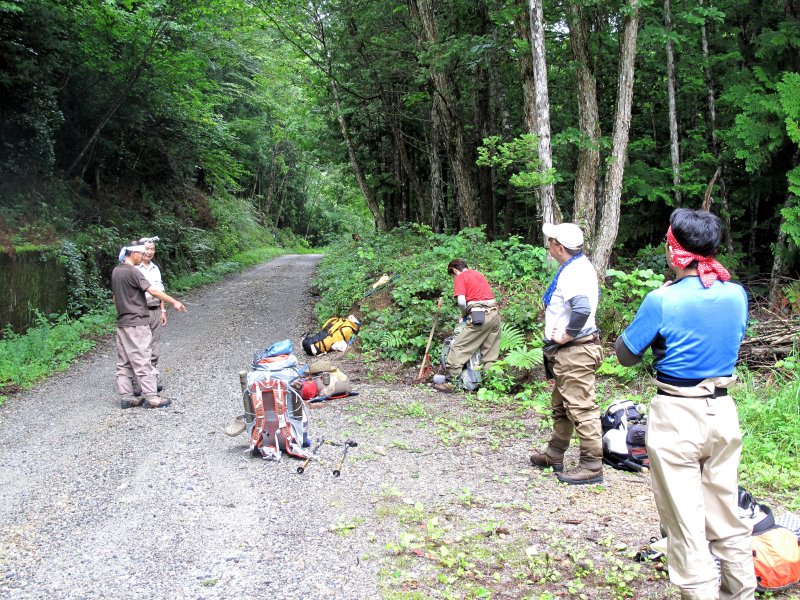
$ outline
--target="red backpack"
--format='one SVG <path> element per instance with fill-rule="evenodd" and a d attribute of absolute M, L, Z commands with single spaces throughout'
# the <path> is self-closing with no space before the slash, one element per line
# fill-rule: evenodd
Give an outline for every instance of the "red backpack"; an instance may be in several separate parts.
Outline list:
<path fill-rule="evenodd" d="M 305 403 L 300 395 L 284 379 L 260 379 L 249 385 L 247 394 L 252 410 L 252 418 L 247 419 L 247 427 L 250 439 L 250 450 L 252 454 L 259 454 L 266 459 L 280 460 L 281 452 L 297 458 L 306 458 L 308 454 L 308 416 Z"/>

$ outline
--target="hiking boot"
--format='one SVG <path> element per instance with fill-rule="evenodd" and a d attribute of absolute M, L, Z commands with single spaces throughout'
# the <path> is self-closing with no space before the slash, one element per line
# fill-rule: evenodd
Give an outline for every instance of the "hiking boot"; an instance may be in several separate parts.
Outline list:
<path fill-rule="evenodd" d="M 552 467 L 554 472 L 559 472 L 563 471 L 563 459 L 559 460 L 552 457 L 546 453 L 537 452 L 530 455 L 530 461 L 532 465 L 542 469 Z"/>
<path fill-rule="evenodd" d="M 141 406 L 144 402 L 144 399 L 140 397 L 128 396 L 120 396 L 120 402 L 121 408 L 124 409 L 132 408 Z"/>
<path fill-rule="evenodd" d="M 171 404 L 171 399 L 162 398 L 158 396 L 153 396 L 145 400 L 144 405 L 145 408 L 165 408 Z"/>
<path fill-rule="evenodd" d="M 571 485 L 593 484 L 604 483 L 602 468 L 594 469 L 578 466 L 577 468 L 567 473 L 563 473 L 557 474 L 557 478 L 562 482 Z"/>
<path fill-rule="evenodd" d="M 224 433 L 231 437 L 235 437 L 241 434 L 246 430 L 246 426 L 244 420 L 244 415 L 239 415 L 225 428 Z"/>
<path fill-rule="evenodd" d="M 131 380 L 133 392 L 133 395 L 138 397 L 143 395 L 142 394 L 142 390 L 139 382 L 137 378 L 133 377 Z"/>
<path fill-rule="evenodd" d="M 439 384 L 432 384 L 433 389 L 439 392 L 444 393 L 454 393 L 455 389 L 452 383 L 443 383 Z"/>

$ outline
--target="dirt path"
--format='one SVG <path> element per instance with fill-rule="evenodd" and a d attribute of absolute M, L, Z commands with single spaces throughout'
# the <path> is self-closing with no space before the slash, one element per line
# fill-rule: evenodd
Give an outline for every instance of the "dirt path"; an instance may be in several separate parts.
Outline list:
<path fill-rule="evenodd" d="M 678 597 L 651 565 L 639 566 L 629 558 L 658 528 L 648 477 L 608 471 L 605 486 L 569 488 L 527 465 L 528 448 L 542 437 L 537 416 L 508 406 L 485 408 L 459 395 L 438 395 L 423 386 L 409 386 L 377 363 L 364 362 L 353 352 L 332 357 L 355 381 L 356 397 L 314 406 L 311 435 L 358 440 L 338 480 L 330 474 L 339 449 L 325 446 L 321 459 L 300 476 L 292 459 L 274 463 L 248 457 L 244 437 L 227 438 L 221 430 L 241 409 L 238 375 L 255 352 L 280 339 L 291 338 L 301 361 L 300 339 L 304 331 L 315 328 L 308 287 L 319 256 L 286 256 L 183 297 L 190 311 L 184 315 L 172 314 L 163 338 L 162 367 L 173 406 L 165 410 L 119 409 L 113 387 L 115 352 L 111 339 L 73 368 L 0 407 L 0 598 L 241 598 L 254 596 L 336 598 L 522 597 L 663 598 Z"/>

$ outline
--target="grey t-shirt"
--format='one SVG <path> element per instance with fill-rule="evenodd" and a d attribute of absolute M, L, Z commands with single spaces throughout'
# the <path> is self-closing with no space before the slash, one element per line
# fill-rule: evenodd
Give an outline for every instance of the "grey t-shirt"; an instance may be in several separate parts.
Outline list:
<path fill-rule="evenodd" d="M 152 285 L 140 270 L 126 262 L 114 268 L 111 279 L 111 285 L 118 316 L 116 323 L 117 327 L 129 327 L 145 325 L 149 325 L 149 313 L 144 292 Z"/>

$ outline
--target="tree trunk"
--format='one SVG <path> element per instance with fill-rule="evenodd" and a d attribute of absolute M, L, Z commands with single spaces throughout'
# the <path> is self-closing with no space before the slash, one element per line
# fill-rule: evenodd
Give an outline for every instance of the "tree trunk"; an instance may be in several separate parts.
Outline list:
<path fill-rule="evenodd" d="M 574 3 L 571 7 L 570 44 L 576 66 L 578 110 L 579 124 L 582 136 L 578 153 L 574 187 L 574 202 L 573 221 L 583 228 L 586 248 L 592 249 L 595 237 L 597 204 L 597 193 L 600 164 L 600 143 L 601 131 L 597 98 L 597 90 L 593 64 L 589 51 L 589 28 L 584 10 Z"/>
<path fill-rule="evenodd" d="M 478 226 L 479 221 L 479 210 L 475 185 L 472 178 L 473 163 L 467 149 L 461 111 L 455 99 L 452 76 L 436 64 L 430 64 L 429 75 L 434 88 L 433 93 L 441 100 L 435 103 L 439 110 L 445 135 L 445 147 L 447 148 L 451 170 L 455 184 L 455 194 L 461 228 Z M 439 45 L 439 32 L 432 0 L 409 0 L 410 12 L 420 26 L 420 38 L 421 46 L 427 49 Z"/>
<path fill-rule="evenodd" d="M 439 152 L 441 141 L 441 125 L 435 96 L 431 106 L 431 124 L 429 140 L 430 181 L 431 191 L 431 201 L 430 224 L 433 231 L 438 233 L 442 231 L 444 212 L 443 182 Z"/>
<path fill-rule="evenodd" d="M 523 106 L 524 120 L 528 132 L 535 135 L 537 131 L 536 114 L 536 96 L 533 72 L 533 57 L 532 52 L 519 52 L 519 63 L 524 102 Z M 516 4 L 521 10 L 514 20 L 516 35 L 531 48 L 530 11 L 526 0 L 516 0 Z"/>
<path fill-rule="evenodd" d="M 542 0 L 529 0 L 531 32 L 531 48 L 533 60 L 533 71 L 535 86 L 535 100 L 540 171 L 546 172 L 552 169 L 552 159 L 550 125 L 549 102 L 544 35 L 544 22 L 542 4 Z M 539 187 L 540 210 L 543 223 L 552 223 L 556 222 L 554 187 L 551 183 Z"/>
<path fill-rule="evenodd" d="M 774 257 L 771 272 L 769 293 L 770 303 L 774 309 L 780 309 L 780 304 L 782 293 L 783 278 L 786 271 L 786 256 L 788 249 L 787 233 L 783 230 L 784 218 L 781 214 L 777 240 L 774 249 Z M 783 206 L 788 208 L 792 203 L 792 195 L 789 194 L 786 201 Z"/>
<path fill-rule="evenodd" d="M 715 94 L 713 74 L 711 70 L 706 25 L 704 20 L 701 25 L 701 40 L 704 63 L 704 77 L 707 89 L 707 104 L 712 150 L 720 170 L 720 193 L 722 218 L 724 226 L 725 245 L 728 253 L 732 254 L 734 250 L 731 229 L 731 220 L 724 167 L 721 156 L 716 123 L 716 113 Z M 702 8 L 704 0 L 699 0 L 699 4 Z"/>
<path fill-rule="evenodd" d="M 672 18 L 670 0 L 664 0 L 664 22 L 667 39 L 666 44 L 666 58 L 668 91 L 669 123 L 671 155 L 673 178 L 673 189 L 676 205 L 681 206 L 682 200 L 680 186 L 681 182 L 680 169 L 680 156 L 678 132 L 676 101 L 676 90 L 677 86 L 674 59 L 674 44 L 672 38 Z"/>
<path fill-rule="evenodd" d="M 630 13 L 625 19 L 620 35 L 620 55 L 616 112 L 612 138 L 612 149 L 605 180 L 601 222 L 593 253 L 593 263 L 600 279 L 604 279 L 619 228 L 622 183 L 627 152 L 633 93 L 634 71 L 638 30 L 638 0 L 630 0 Z"/>
<path fill-rule="evenodd" d="M 386 231 L 386 223 L 382 212 L 369 186 L 355 151 L 355 149 L 346 120 L 341 110 L 336 81 L 331 78 L 330 83 L 333 95 L 337 117 L 343 137 L 347 147 L 350 161 L 360 189 L 375 220 L 376 228 L 380 231 Z"/>
<path fill-rule="evenodd" d="M 404 171 L 407 178 L 411 185 L 420 210 L 420 218 L 422 215 L 422 210 L 425 196 L 421 184 L 406 150 L 406 146 L 400 124 L 395 109 L 395 104 L 389 96 L 387 92 L 381 89 L 381 96 L 386 112 L 386 117 L 389 123 L 392 132 L 394 144 Z"/>

